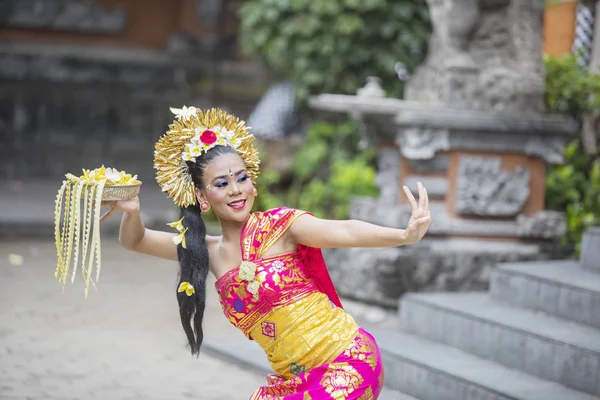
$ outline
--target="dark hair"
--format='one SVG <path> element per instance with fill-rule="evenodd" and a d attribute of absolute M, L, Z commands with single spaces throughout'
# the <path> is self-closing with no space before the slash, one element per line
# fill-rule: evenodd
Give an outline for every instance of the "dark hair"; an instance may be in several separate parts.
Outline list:
<path fill-rule="evenodd" d="M 183 282 L 188 282 L 192 284 L 196 293 L 189 297 L 185 292 L 177 293 L 177 299 L 179 304 L 181 323 L 188 339 L 192 354 L 198 355 L 203 339 L 202 323 L 205 309 L 206 295 L 206 280 L 209 270 L 209 261 L 208 248 L 206 242 L 206 227 L 201 217 L 200 207 L 196 204 L 185 208 L 181 208 L 181 217 L 184 217 L 183 224 L 188 229 L 185 235 L 186 247 L 178 246 L 178 256 L 180 268 L 178 286 Z M 195 162 L 187 161 L 190 175 L 196 188 L 203 188 L 205 184 L 203 182 L 204 173 L 208 163 L 220 155 L 231 153 L 238 154 L 232 147 L 218 145 L 198 157 Z"/>

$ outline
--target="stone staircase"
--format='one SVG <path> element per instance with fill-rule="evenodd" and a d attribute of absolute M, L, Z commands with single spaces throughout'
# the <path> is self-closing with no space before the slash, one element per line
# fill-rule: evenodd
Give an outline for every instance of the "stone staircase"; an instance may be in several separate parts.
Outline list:
<path fill-rule="evenodd" d="M 582 258 L 578 261 L 529 262 L 499 265 L 492 273 L 489 293 L 419 293 L 406 295 L 401 301 L 399 329 L 375 327 L 370 329 L 377 339 L 383 353 L 386 375 L 386 386 L 393 390 L 424 400 L 600 400 L 600 228 L 590 228 L 584 235 Z"/>

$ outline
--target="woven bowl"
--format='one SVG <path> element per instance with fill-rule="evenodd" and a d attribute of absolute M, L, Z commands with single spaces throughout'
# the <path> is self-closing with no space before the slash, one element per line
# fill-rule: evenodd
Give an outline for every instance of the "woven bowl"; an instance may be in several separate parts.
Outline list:
<path fill-rule="evenodd" d="M 140 191 L 141 183 L 133 185 L 117 185 L 105 186 L 102 193 L 102 201 L 112 201 L 129 200 L 136 197 Z"/>

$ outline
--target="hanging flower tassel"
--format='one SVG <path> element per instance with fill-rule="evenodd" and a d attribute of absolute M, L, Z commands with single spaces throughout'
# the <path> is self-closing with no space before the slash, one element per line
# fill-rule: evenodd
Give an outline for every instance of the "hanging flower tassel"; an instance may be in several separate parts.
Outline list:
<path fill-rule="evenodd" d="M 79 266 L 84 283 L 84 294 L 87 299 L 90 285 L 96 287 L 91 275 L 95 267 L 95 280 L 99 281 L 101 266 L 101 248 L 100 211 L 105 187 L 118 188 L 138 186 L 142 183 L 136 177 L 115 169 L 102 167 L 94 170 L 83 170 L 83 175 L 79 177 L 72 174 L 65 174 L 66 178 L 58 192 L 55 203 L 54 218 L 55 227 L 54 232 L 57 260 L 57 267 L 55 273 L 55 278 L 64 288 L 69 280 L 73 283 Z M 116 199 L 125 199 L 123 196 Z"/>

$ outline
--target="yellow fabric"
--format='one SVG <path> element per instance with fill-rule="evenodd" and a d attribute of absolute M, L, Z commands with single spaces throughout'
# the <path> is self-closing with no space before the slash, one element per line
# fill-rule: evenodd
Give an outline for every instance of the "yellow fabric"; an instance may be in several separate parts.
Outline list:
<path fill-rule="evenodd" d="M 291 304 L 276 308 L 263 319 L 255 324 L 249 332 L 252 338 L 263 348 L 274 371 L 282 377 L 287 379 L 313 367 L 329 363 L 350 346 L 358 332 L 358 326 L 352 317 L 343 310 L 332 305 L 326 295 L 320 292 L 314 292 L 306 297 Z M 290 365 L 290 360 L 295 360 L 294 364 Z"/>

